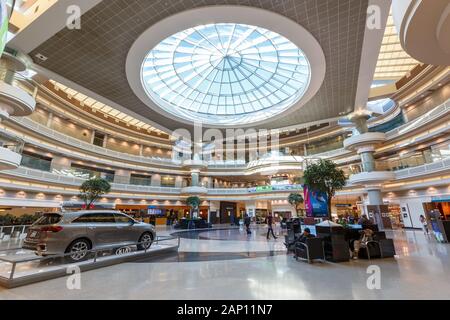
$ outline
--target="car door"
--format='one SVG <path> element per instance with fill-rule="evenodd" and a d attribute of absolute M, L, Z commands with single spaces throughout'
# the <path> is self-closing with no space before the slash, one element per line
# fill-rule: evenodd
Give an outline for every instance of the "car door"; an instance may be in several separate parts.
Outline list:
<path fill-rule="evenodd" d="M 130 243 L 135 244 L 138 240 L 140 236 L 139 232 L 139 228 L 135 227 L 133 219 L 125 215 L 119 213 L 115 213 L 115 219 L 116 223 L 117 235 L 118 239 L 122 242 Z"/>
<path fill-rule="evenodd" d="M 89 236 L 95 243 L 96 247 L 104 247 L 119 242 L 117 235 L 117 231 L 114 213 L 104 212 L 97 212 L 88 214 L 89 216 L 87 226 L 87 231 Z"/>

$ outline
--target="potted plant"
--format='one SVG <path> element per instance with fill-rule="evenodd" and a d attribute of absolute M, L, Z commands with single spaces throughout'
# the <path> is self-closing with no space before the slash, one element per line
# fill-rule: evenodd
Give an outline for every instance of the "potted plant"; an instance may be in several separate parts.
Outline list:
<path fill-rule="evenodd" d="M 346 178 L 344 174 L 343 170 L 339 169 L 336 164 L 332 161 L 324 159 L 320 159 L 319 161 L 315 163 L 309 164 L 304 172 L 304 180 L 309 189 L 321 192 L 327 195 L 327 201 L 328 217 L 331 221 L 331 203 L 332 199 L 335 195 L 336 191 L 341 190 L 346 184 Z"/>
<path fill-rule="evenodd" d="M 89 210 L 98 199 L 105 194 L 107 194 L 112 189 L 110 184 L 106 179 L 96 177 L 85 181 L 80 187 L 80 192 L 79 196 L 84 202 L 87 211 Z"/>
<path fill-rule="evenodd" d="M 201 202 L 200 198 L 197 196 L 191 196 L 186 199 L 186 202 L 187 204 L 190 208 L 190 216 L 191 220 L 193 218 L 193 214 L 194 210 L 198 210 L 199 206 Z"/>

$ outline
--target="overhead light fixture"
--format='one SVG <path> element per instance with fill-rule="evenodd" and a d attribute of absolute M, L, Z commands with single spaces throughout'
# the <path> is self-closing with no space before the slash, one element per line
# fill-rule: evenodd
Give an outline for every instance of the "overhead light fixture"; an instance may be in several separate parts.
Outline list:
<path fill-rule="evenodd" d="M 31 78 L 37 74 L 37 72 L 31 69 L 28 69 L 22 72 L 20 72 L 21 75 L 28 79 L 33 79 Z"/>
<path fill-rule="evenodd" d="M 45 56 L 40 53 L 37 53 L 35 56 L 36 58 L 42 62 L 44 62 L 48 60 L 48 57 Z"/>

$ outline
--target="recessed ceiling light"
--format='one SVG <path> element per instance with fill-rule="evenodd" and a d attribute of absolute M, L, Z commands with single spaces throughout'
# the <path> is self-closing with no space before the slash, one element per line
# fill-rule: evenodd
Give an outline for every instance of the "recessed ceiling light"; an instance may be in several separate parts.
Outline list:
<path fill-rule="evenodd" d="M 39 53 L 38 52 L 35 56 L 36 58 L 42 62 L 46 62 L 44 61 L 48 60 L 48 57 L 45 56 Z"/>

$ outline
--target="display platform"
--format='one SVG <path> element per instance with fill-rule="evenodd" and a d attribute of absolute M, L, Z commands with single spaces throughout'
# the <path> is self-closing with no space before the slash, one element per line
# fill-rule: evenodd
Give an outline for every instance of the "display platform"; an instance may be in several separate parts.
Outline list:
<path fill-rule="evenodd" d="M 149 249 L 140 251 L 136 250 L 133 246 L 129 245 L 120 248 L 116 248 L 97 250 L 89 250 L 89 255 L 85 260 L 74 263 L 67 263 L 67 255 L 53 256 L 46 257 L 36 256 L 31 250 L 15 249 L 0 251 L 0 286 L 8 288 L 12 288 L 38 282 L 71 275 L 77 272 L 81 272 L 145 258 L 154 257 L 171 252 L 177 252 L 180 244 L 180 239 L 176 236 L 158 236 Z"/>

